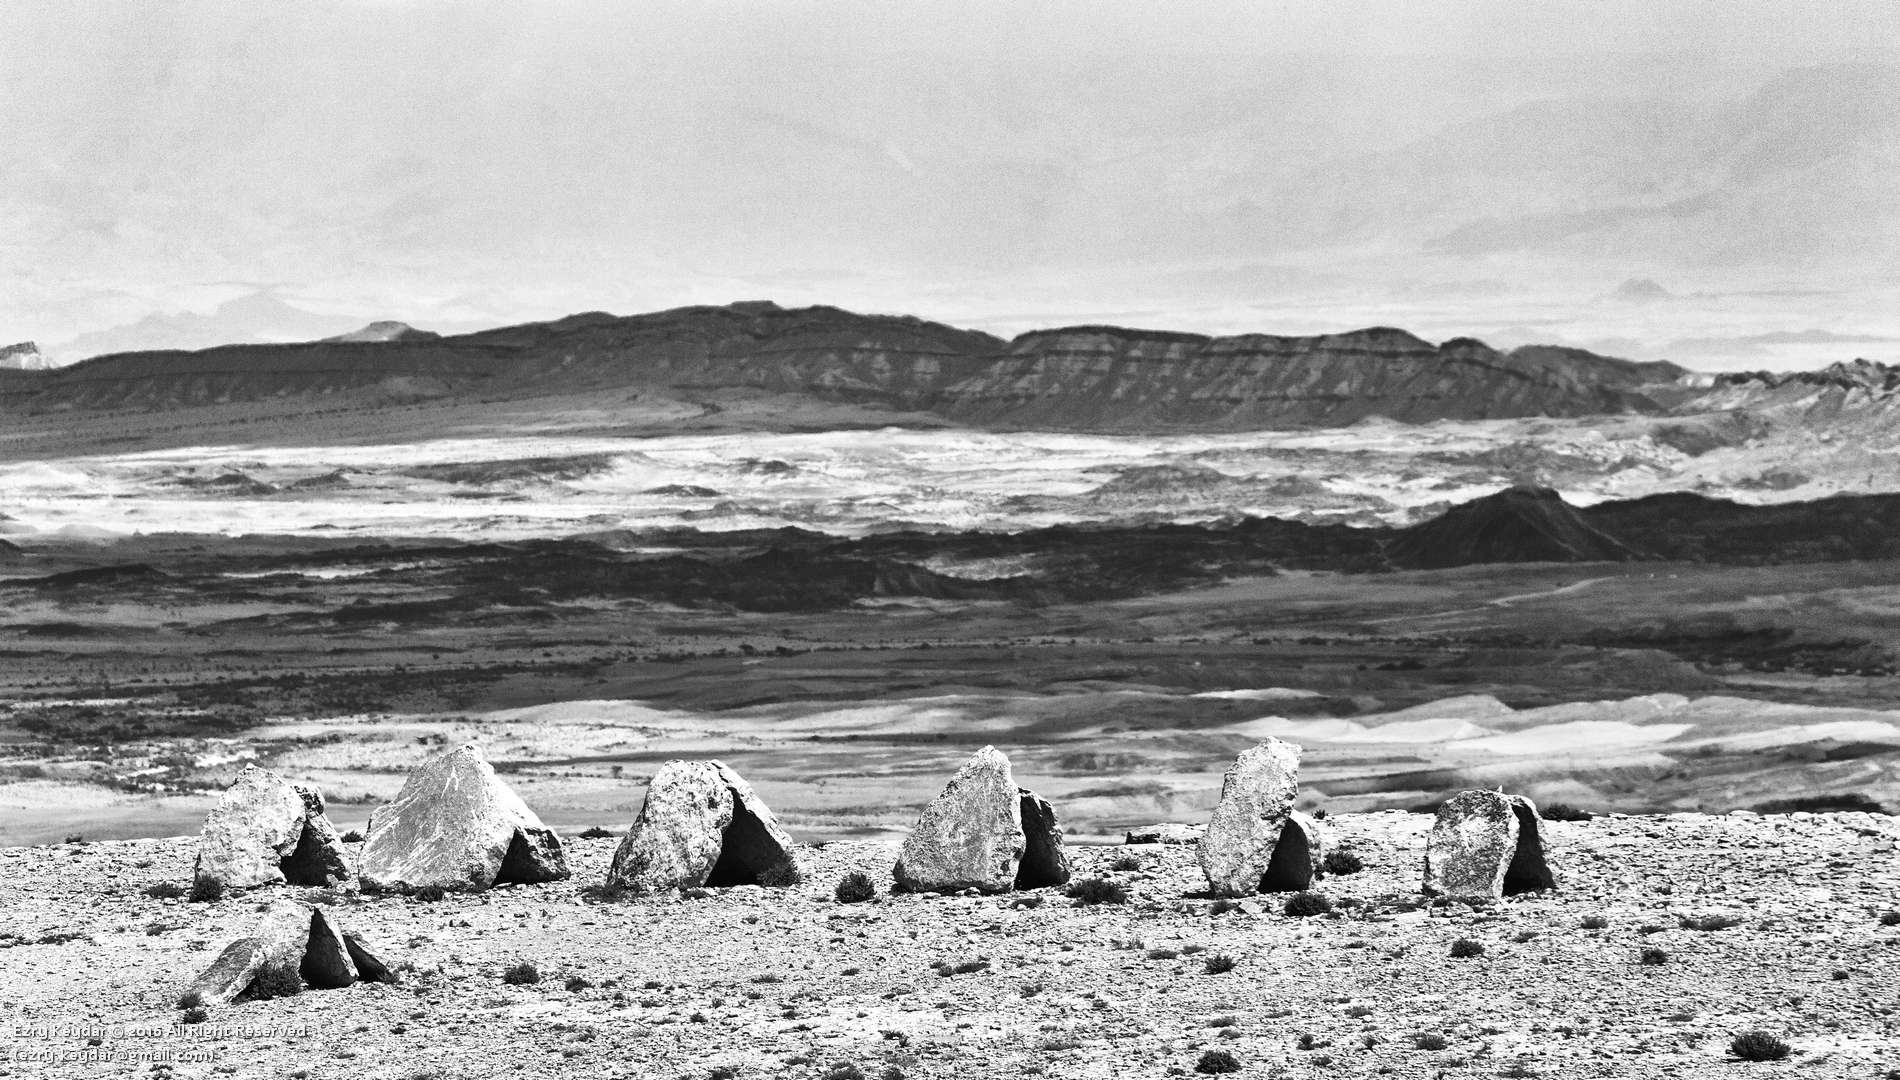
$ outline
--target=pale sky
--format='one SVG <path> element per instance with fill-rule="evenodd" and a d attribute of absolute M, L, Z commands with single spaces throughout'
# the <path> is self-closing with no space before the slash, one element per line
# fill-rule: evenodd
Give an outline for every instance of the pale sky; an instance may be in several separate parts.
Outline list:
<path fill-rule="evenodd" d="M 9 160 L 0 195 L 0 343 L 32 337 L 65 356 L 212 335 L 299 336 L 324 324 L 389 317 L 445 330 L 599 309 L 621 312 L 753 298 L 903 312 L 1006 332 L 1059 322 L 1112 320 L 1199 330 L 1301 333 L 1393 322 L 1434 338 L 1470 333 L 1504 345 L 1544 339 L 1708 366 L 1810 365 L 1849 351 L 1896 360 L 1893 292 L 1900 287 L 1900 4 L 1889 0 L 1618 0 L 1175 3 L 1079 2 L 480 3 L 416 0 L 281 4 L 8 2 L 0 5 L 0 140 Z M 1657 281 L 1663 299 L 1616 291 L 1631 278 Z M 320 320 L 281 320 L 257 292 Z"/>

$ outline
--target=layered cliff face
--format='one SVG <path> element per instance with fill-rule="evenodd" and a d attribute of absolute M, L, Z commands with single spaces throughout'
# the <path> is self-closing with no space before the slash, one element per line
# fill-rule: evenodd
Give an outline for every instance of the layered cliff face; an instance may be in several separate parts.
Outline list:
<path fill-rule="evenodd" d="M 1313 337 L 1250 335 L 1217 338 L 1094 327 L 1029 333 L 1013 341 L 1006 355 L 969 378 L 948 386 L 938 400 L 936 410 L 960 420 L 1014 426 L 1103 430 L 1242 429 L 1308 425 L 1341 426 L 1376 415 L 1404 422 L 1659 411 L 1681 370 L 1669 365 L 1639 365 L 1572 350 L 1533 348 L 1502 354 L 1475 340 L 1458 339 L 1437 347 L 1401 330 L 1382 328 Z"/>
<path fill-rule="evenodd" d="M 0 369 L 9 370 L 46 370 L 54 366 L 49 359 L 40 353 L 35 342 L 28 341 L 0 347 Z"/>
<path fill-rule="evenodd" d="M 441 339 L 417 336 L 107 356 L 1 388 L 0 405 L 39 412 L 80 409 L 151 409 L 380 389 L 412 396 L 478 392 L 485 397 L 522 397 L 610 388 L 663 388 L 716 402 L 722 391 L 762 391 L 905 410 L 927 410 L 958 422 L 994 427 L 1121 432 L 1221 430 L 1347 424 L 1375 415 L 1407 422 L 1662 411 L 1678 392 L 1679 368 L 1614 360 L 1574 350 L 1529 347 L 1504 354 L 1466 338 L 1435 346 L 1403 331 L 1386 328 L 1314 337 L 1222 337 L 1091 327 L 1034 332 L 1007 343 L 990 335 L 906 317 L 860 315 L 828 307 L 785 309 L 766 302 L 618 317 L 597 313 Z"/>

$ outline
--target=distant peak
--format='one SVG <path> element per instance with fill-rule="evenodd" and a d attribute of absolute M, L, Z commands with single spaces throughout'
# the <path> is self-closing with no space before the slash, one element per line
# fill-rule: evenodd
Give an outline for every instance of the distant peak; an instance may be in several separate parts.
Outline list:
<path fill-rule="evenodd" d="M 428 331 L 419 330 L 403 322 L 391 320 L 383 320 L 370 323 L 361 329 L 321 340 L 328 342 L 345 343 L 383 342 L 439 339 L 441 335 Z"/>
<path fill-rule="evenodd" d="M 0 369 L 23 370 L 44 370 L 54 366 L 50 360 L 40 353 L 35 342 L 25 341 L 16 344 L 0 347 Z"/>

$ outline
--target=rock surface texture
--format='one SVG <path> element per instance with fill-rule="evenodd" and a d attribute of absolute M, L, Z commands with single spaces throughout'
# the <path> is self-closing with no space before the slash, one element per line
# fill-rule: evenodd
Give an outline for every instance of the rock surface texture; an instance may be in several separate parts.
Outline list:
<path fill-rule="evenodd" d="M 958 891 L 966 889 L 993 892 L 1058 884 L 1069 880 L 1069 863 L 1053 808 L 1046 801 L 1015 784 L 1007 756 L 987 745 L 963 765 L 925 810 L 901 848 L 893 873 L 897 888 L 906 891 Z"/>
<path fill-rule="evenodd" d="M 1556 883 L 1543 847 L 1543 824 L 1531 800 L 1497 791 L 1472 790 L 1459 793 L 1440 806 L 1427 842 L 1424 882 L 1424 892 L 1456 898 L 1490 898 L 1555 889 Z"/>
<path fill-rule="evenodd" d="M 209 882 L 226 889 L 242 889 L 283 883 L 318 886 L 351 878 L 348 854 L 325 813 L 324 801 L 316 788 L 291 782 L 274 772 L 248 764 L 208 815 L 201 833 L 193 880 L 201 886 Z"/>
<path fill-rule="evenodd" d="M 478 890 L 505 883 L 536 883 L 565 878 L 569 874 L 561 841 L 496 774 L 473 744 L 456 748 L 415 768 L 394 801 L 375 810 L 359 860 L 361 882 L 368 889 L 412 889 L 431 886 L 460 890 Z"/>
<path fill-rule="evenodd" d="M 361 980 L 387 979 L 389 969 L 355 937 L 344 932 L 324 909 L 285 898 L 269 905 L 252 934 L 234 941 L 189 986 L 207 1004 L 225 1004 L 241 996 L 261 974 L 270 969 L 296 973 L 301 983 L 315 989 L 337 989 Z"/>
<path fill-rule="evenodd" d="M 641 812 L 617 849 L 607 880 L 611 886 L 645 892 L 703 886 L 754 884 L 785 866 L 796 867 L 793 841 L 746 781 L 721 761 L 667 761 L 651 780 Z"/>
<path fill-rule="evenodd" d="M 1305 890 L 1317 876 L 1323 853 L 1317 825 L 1308 817 L 1293 810 L 1301 748 L 1274 737 L 1242 751 L 1225 775 L 1220 797 L 1199 847 L 1200 860 L 1211 891 L 1217 896 L 1232 897 L 1256 893 Z"/>

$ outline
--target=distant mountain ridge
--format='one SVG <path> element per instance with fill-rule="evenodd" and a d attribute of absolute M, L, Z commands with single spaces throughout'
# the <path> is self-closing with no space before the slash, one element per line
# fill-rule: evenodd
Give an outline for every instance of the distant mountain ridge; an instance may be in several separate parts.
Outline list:
<path fill-rule="evenodd" d="M 151 410 L 400 386 L 404 396 L 478 393 L 488 399 L 616 389 L 663 389 L 713 401 L 726 392 L 767 392 L 931 414 L 960 423 L 997 428 L 1124 432 L 1226 430 L 1349 424 L 1375 416 L 1402 422 L 1662 412 L 1686 396 L 1684 370 L 1668 363 L 1635 363 L 1572 349 L 1530 346 L 1503 353 L 1468 337 L 1435 345 L 1392 327 L 1305 337 L 1252 334 L 1222 337 L 1095 325 L 1032 331 L 1010 340 L 912 317 L 858 314 L 831 307 L 783 308 L 767 301 L 620 316 L 597 313 L 440 338 L 391 323 L 316 342 L 106 355 L 42 375 L 0 381 L 0 408 L 38 413 L 75 410 Z"/>
<path fill-rule="evenodd" d="M 35 342 L 28 341 L 0 347 L 0 369 L 19 370 L 47 370 L 54 366 L 50 359 L 41 354 Z"/>

